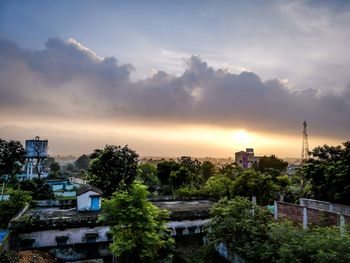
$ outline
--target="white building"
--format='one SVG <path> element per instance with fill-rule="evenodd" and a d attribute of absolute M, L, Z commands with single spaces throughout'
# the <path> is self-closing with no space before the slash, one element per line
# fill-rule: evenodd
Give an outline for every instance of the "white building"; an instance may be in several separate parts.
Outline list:
<path fill-rule="evenodd" d="M 102 192 L 99 188 L 89 185 L 85 185 L 76 191 L 77 203 L 77 210 L 80 211 L 99 211 L 101 208 L 101 200 Z"/>

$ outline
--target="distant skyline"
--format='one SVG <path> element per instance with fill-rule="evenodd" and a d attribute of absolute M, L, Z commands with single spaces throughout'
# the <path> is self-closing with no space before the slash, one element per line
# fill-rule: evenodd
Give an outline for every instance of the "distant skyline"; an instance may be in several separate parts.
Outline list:
<path fill-rule="evenodd" d="M 49 140 L 50 154 L 86 154 L 107 144 L 128 145 L 144 156 L 175 156 L 184 155 L 222 157 L 233 157 L 235 152 L 252 146 L 258 155 L 276 154 L 281 157 L 301 157 L 302 121 L 308 121 L 310 151 L 314 146 L 326 144 L 337 145 L 349 140 L 350 128 L 350 30 L 350 1 L 289 0 L 285 1 L 227 1 L 221 0 L 159 1 L 10 1 L 0 1 L 0 138 L 22 140 L 33 138 L 38 135 Z"/>

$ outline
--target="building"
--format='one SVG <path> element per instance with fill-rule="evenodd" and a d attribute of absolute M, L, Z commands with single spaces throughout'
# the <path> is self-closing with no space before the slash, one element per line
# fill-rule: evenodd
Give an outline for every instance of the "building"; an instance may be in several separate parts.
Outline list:
<path fill-rule="evenodd" d="M 11 249 L 18 250 L 37 250 L 46 251 L 63 261 L 69 261 L 95 259 L 110 259 L 112 256 L 109 248 L 112 238 L 109 226 L 98 220 L 101 204 L 101 190 L 95 187 L 87 185 L 77 190 L 77 207 L 74 207 L 66 209 L 62 207 L 45 207 L 39 206 L 31 207 L 27 207 L 11 220 L 9 227 L 11 235 L 10 239 Z M 182 239 L 188 237 L 199 237 L 202 241 L 202 234 L 203 226 L 209 221 L 209 212 L 214 203 L 208 200 L 158 200 L 153 202 L 158 208 L 170 210 L 170 218 L 168 223 L 168 227 L 174 237 Z"/>
<path fill-rule="evenodd" d="M 89 185 L 84 185 L 84 186 L 76 190 L 77 206 L 77 210 L 80 211 L 99 211 L 101 207 L 101 202 L 102 192 L 99 188 Z"/>
<path fill-rule="evenodd" d="M 259 162 L 259 158 L 258 156 L 254 156 L 254 149 L 252 148 L 246 148 L 246 151 L 240 151 L 235 153 L 235 163 L 239 166 L 245 169 L 250 168 L 252 168 L 253 164 Z"/>
<path fill-rule="evenodd" d="M 39 177 L 43 178 L 49 176 L 44 166 L 44 162 L 48 156 L 48 140 L 41 140 L 38 136 L 34 139 L 26 140 L 25 144 L 26 156 L 26 161 L 23 173 L 16 176 L 20 180 L 28 180 Z"/>

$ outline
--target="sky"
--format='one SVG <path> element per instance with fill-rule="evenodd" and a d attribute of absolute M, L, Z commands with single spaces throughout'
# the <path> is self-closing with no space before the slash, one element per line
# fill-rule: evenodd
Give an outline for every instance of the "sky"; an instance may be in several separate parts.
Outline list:
<path fill-rule="evenodd" d="M 350 127 L 350 30 L 350 1 L 283 0 L 229 1 L 222 0 L 130 1 L 50 1 L 36 0 L 28 1 L 0 0 L 0 138 L 23 141 L 38 136 L 49 140 L 50 155 L 78 155 L 102 148 L 107 144 L 128 145 L 142 156 L 162 156 L 233 157 L 235 152 L 251 146 L 259 156 L 274 154 L 280 157 L 300 157 L 302 144 L 302 122 L 307 121 L 310 149 L 323 144 L 338 145 L 349 139 Z"/>

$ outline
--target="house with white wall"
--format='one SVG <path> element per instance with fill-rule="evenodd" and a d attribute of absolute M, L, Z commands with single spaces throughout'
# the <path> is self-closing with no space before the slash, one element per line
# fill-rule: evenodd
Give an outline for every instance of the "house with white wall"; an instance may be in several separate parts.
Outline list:
<path fill-rule="evenodd" d="M 84 186 L 76 190 L 77 206 L 77 210 L 80 211 L 99 211 L 101 208 L 101 202 L 102 192 L 99 188 L 89 185 L 84 185 Z"/>

